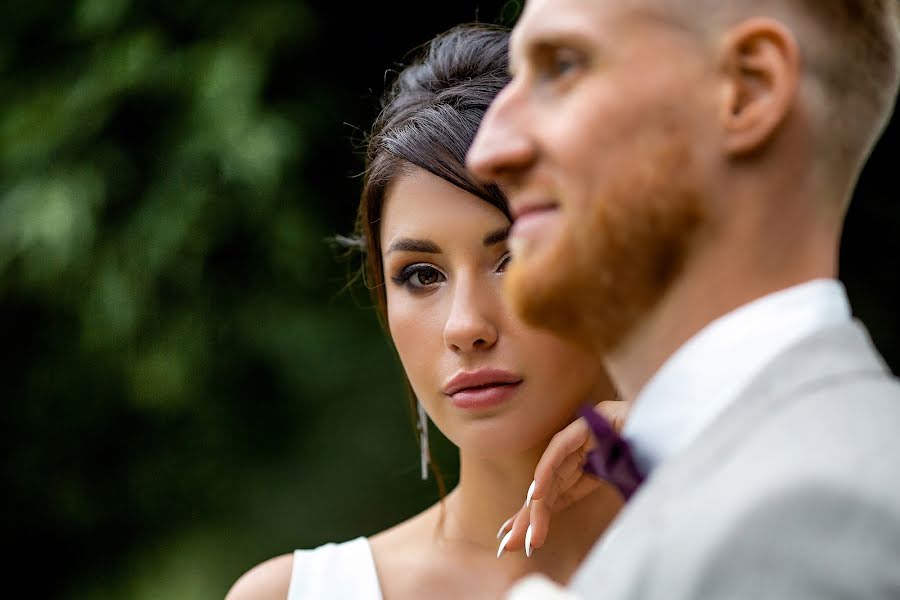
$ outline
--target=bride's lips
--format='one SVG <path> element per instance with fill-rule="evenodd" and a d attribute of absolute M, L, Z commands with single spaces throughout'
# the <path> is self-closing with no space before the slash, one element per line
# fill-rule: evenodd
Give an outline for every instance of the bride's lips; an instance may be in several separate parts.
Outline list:
<path fill-rule="evenodd" d="M 491 408 L 503 403 L 516 391 L 524 379 L 508 371 L 493 369 L 482 369 L 477 371 L 465 372 L 460 372 L 445 384 L 442 391 L 446 394 L 457 408 L 472 410 Z"/>

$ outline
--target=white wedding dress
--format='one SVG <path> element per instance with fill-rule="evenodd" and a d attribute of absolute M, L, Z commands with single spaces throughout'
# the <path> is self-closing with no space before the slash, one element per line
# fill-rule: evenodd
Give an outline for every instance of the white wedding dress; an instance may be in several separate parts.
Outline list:
<path fill-rule="evenodd" d="M 330 543 L 311 550 L 296 550 L 293 555 L 293 565 L 288 600 L 383 600 L 374 561 L 368 539 L 363 537 L 342 543 Z"/>

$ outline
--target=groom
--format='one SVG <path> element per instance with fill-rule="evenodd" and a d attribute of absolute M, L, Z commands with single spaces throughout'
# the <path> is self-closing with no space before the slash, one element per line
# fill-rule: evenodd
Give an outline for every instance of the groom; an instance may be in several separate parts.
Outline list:
<path fill-rule="evenodd" d="M 648 479 L 576 574 L 571 591 L 583 598 L 900 598 L 900 385 L 888 371 L 861 324 L 852 319 L 844 289 L 836 278 L 841 227 L 858 175 L 893 111 L 900 75 L 897 0 L 529 0 L 511 39 L 512 82 L 493 103 L 469 155 L 469 166 L 481 177 L 504 185 L 516 220 L 509 240 L 516 260 L 506 279 L 513 306 L 529 321 L 576 339 L 599 351 L 623 398 L 636 400 L 625 432 Z M 546 597 L 528 590 L 550 584 L 525 580 L 510 597 Z"/>

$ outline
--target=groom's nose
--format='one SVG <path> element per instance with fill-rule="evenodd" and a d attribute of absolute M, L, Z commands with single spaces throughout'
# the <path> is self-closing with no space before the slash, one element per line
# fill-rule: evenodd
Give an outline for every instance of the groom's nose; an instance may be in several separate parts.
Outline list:
<path fill-rule="evenodd" d="M 536 149 L 527 127 L 527 116 L 525 102 L 514 81 L 505 88 L 496 98 L 485 115 L 475 139 L 467 155 L 467 167 L 482 181 L 514 186 L 533 163 L 536 156 Z"/>

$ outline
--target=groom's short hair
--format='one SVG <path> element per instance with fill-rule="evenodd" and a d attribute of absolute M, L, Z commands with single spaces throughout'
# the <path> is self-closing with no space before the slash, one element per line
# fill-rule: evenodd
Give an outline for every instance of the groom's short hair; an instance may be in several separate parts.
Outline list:
<path fill-rule="evenodd" d="M 900 2 L 896 0 L 631 0 L 673 18 L 685 27 L 712 34 L 751 16 L 770 16 L 784 21 L 793 31 L 803 54 L 804 74 L 812 85 L 809 89 L 817 97 L 810 99 L 818 113 L 818 126 L 832 158 L 860 164 L 865 160 L 891 116 L 900 83 Z"/>

